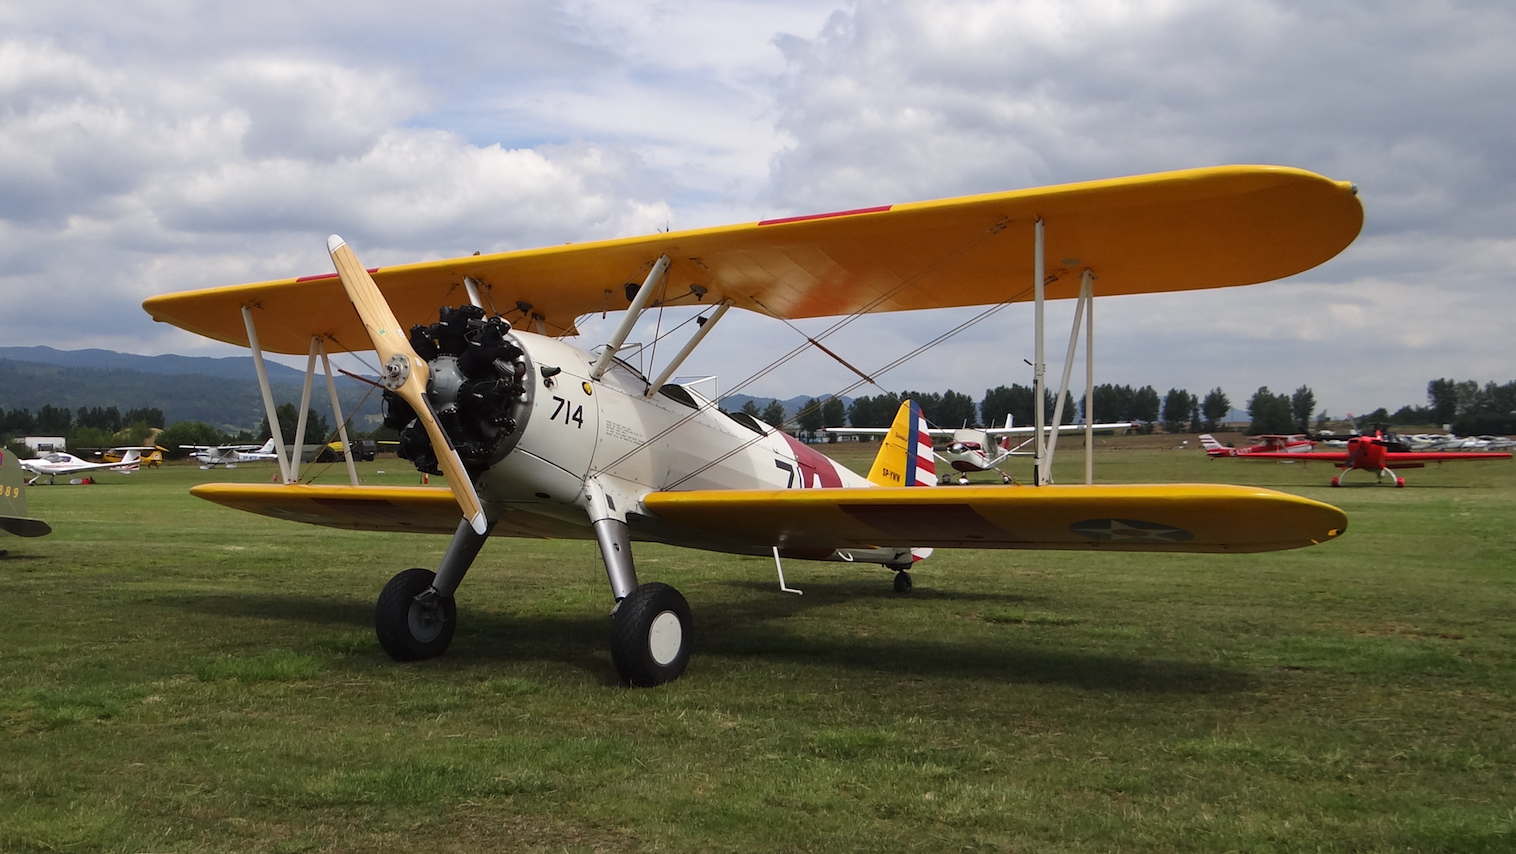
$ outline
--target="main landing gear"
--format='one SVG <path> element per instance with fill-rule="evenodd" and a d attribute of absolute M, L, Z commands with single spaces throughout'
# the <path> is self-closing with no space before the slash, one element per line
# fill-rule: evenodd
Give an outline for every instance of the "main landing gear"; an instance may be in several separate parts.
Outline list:
<path fill-rule="evenodd" d="M 671 586 L 658 582 L 638 585 L 631 554 L 629 529 L 625 522 L 612 518 L 603 518 L 592 523 L 616 604 L 612 612 L 611 653 L 617 671 L 623 681 L 634 687 L 651 687 L 676 680 L 686 669 L 692 651 L 694 627 L 689 606 L 683 596 Z"/>
<path fill-rule="evenodd" d="M 629 530 L 623 521 L 606 519 L 593 523 L 617 605 L 612 612 L 610 647 L 615 667 L 623 682 L 635 687 L 651 687 L 678 679 L 687 668 L 693 645 L 694 628 L 689 604 L 675 588 L 659 582 L 638 585 L 631 557 Z M 458 623 L 454 593 L 488 536 L 477 534 L 466 520 L 461 522 L 437 573 L 416 567 L 396 574 L 382 590 L 375 609 L 375 630 L 381 647 L 398 661 L 414 661 L 441 655 L 450 644 Z"/>

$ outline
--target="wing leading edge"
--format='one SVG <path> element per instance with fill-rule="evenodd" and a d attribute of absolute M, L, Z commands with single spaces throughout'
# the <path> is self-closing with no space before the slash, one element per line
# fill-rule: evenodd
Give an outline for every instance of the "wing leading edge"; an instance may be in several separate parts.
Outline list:
<path fill-rule="evenodd" d="M 463 277 L 481 282 L 488 302 L 514 322 L 541 322 L 550 333 L 569 332 L 584 313 L 627 308 L 621 283 L 640 281 L 653 261 L 666 253 L 671 259 L 666 300 L 712 305 L 728 297 L 739 307 L 790 319 L 1031 301 L 1033 222 L 1046 221 L 1048 299 L 1076 297 L 1080 271 L 1087 267 L 1099 277 L 1095 292 L 1101 296 L 1225 287 L 1269 281 L 1302 272 L 1335 256 L 1358 235 L 1364 216 L 1353 185 L 1297 169 L 1275 166 L 1225 166 L 1063 185 L 405 265 L 376 269 L 372 276 L 402 324 L 435 320 L 438 305 L 464 301 Z M 211 338 L 245 346 L 248 339 L 239 309 L 245 305 L 278 320 L 259 324 L 261 346 L 272 352 L 306 354 L 312 336 L 326 336 L 329 351 L 370 349 L 369 340 L 336 275 L 324 274 L 151 297 L 143 306 L 154 318 Z"/>

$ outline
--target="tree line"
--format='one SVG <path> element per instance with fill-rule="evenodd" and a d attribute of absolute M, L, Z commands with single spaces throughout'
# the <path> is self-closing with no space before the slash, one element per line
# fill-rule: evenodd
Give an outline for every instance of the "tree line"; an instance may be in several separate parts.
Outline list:
<path fill-rule="evenodd" d="M 1014 384 L 987 389 L 978 402 L 966 393 L 909 391 L 857 397 L 849 405 L 836 398 L 809 399 L 791 420 L 778 399 L 761 408 L 750 399 L 741 410 L 770 424 L 814 434 L 828 427 L 888 428 L 904 398 L 918 402 L 929 424 L 946 428 L 1003 426 L 1008 416 L 1016 425 L 1034 424 L 1035 391 L 1029 386 Z M 227 432 L 203 421 L 180 421 L 166 426 L 159 408 L 63 407 L 44 405 L 35 413 L 25 408 L 0 409 L 0 438 L 7 442 L 28 435 L 63 436 L 72 448 L 144 444 L 155 428 L 164 428 L 154 441 L 174 452 L 179 446 L 264 442 L 271 434 L 266 416 L 259 431 Z M 1447 425 L 1458 435 L 1516 434 L 1516 380 L 1502 383 L 1440 378 L 1427 383 L 1427 406 L 1404 406 L 1392 413 L 1383 407 L 1354 419 L 1354 426 L 1365 432 L 1394 426 Z M 1101 384 L 1093 389 L 1096 420 L 1136 422 L 1138 432 L 1152 432 L 1159 424 L 1168 433 L 1217 431 L 1233 405 L 1220 386 L 1200 397 L 1184 389 L 1171 388 L 1161 397 L 1153 386 Z M 1304 384 L 1288 395 L 1261 387 L 1248 399 L 1249 434 L 1309 432 L 1314 424 L 1319 430 L 1329 419 L 1325 411 L 1317 412 L 1314 392 Z M 323 415 L 308 410 L 307 442 L 324 441 L 332 429 Z M 277 406 L 278 419 L 286 440 L 293 440 L 298 413 L 295 404 Z M 1061 422 L 1066 425 L 1084 417 L 1084 397 L 1066 396 Z M 1056 400 L 1053 391 L 1044 391 L 1045 417 L 1052 419 Z M 354 439 L 372 434 L 351 430 Z"/>
<path fill-rule="evenodd" d="M 63 436 L 69 449 L 145 445 L 156 430 L 153 442 L 167 449 L 171 457 L 181 455 L 180 446 L 262 443 L 272 435 L 267 417 L 263 419 L 258 433 L 245 430 L 228 432 L 202 421 L 182 420 L 165 427 L 162 410 L 155 408 L 130 409 L 123 412 L 116 407 L 79 407 L 76 411 L 44 404 L 35 414 L 24 408 L 0 409 L 0 437 L 7 445 L 24 436 Z M 313 409 L 307 411 L 306 444 L 325 442 L 332 429 L 324 416 Z M 286 403 L 276 407 L 276 415 L 286 441 L 293 441 L 298 419 L 296 404 Z M 354 439 L 367 434 L 353 432 Z"/>

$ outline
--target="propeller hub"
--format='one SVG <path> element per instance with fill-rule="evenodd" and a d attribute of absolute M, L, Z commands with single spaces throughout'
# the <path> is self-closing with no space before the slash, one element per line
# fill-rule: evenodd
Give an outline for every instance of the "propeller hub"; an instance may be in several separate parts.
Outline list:
<path fill-rule="evenodd" d="M 402 353 L 394 353 L 388 360 L 384 366 L 381 382 L 389 391 L 395 391 L 405 384 L 411 373 L 410 359 Z"/>

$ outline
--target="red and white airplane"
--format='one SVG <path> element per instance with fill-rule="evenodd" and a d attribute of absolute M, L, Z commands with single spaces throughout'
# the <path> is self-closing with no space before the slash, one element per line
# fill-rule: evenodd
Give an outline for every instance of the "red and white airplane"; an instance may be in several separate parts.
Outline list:
<path fill-rule="evenodd" d="M 1214 457 L 1249 456 L 1259 454 L 1283 454 L 1296 455 L 1312 451 L 1315 445 L 1314 441 L 1304 434 L 1262 434 L 1252 437 L 1254 443 L 1239 449 L 1224 445 L 1209 434 L 1203 434 L 1199 437 L 1207 456 Z"/>
<path fill-rule="evenodd" d="M 119 462 L 93 463 L 65 452 L 55 452 L 33 459 L 18 459 L 19 465 L 32 476 L 27 483 L 35 485 L 43 477 L 47 477 L 49 486 L 54 483 L 56 476 L 62 475 L 66 476 L 88 471 L 109 470 L 121 473 L 133 473 L 139 470 L 139 455 L 136 450 L 126 452 Z"/>
<path fill-rule="evenodd" d="M 959 473 L 958 484 L 968 485 L 968 473 L 997 470 L 1005 484 L 1013 483 L 1011 475 L 998 468 L 1013 457 L 1034 457 L 1036 452 L 1025 449 L 1035 441 L 1035 428 L 1029 426 L 1011 427 L 1011 417 L 1007 416 L 1006 425 L 998 428 L 928 428 L 927 433 L 933 438 L 948 438 L 948 443 L 933 454 Z M 1056 428 L 1060 434 L 1071 434 L 1086 431 L 1106 431 L 1133 427 L 1132 422 L 1112 422 L 1089 425 L 1065 424 Z M 826 428 L 826 432 L 848 435 L 883 435 L 889 430 L 877 428 L 836 428 Z M 943 473 L 942 483 L 951 483 L 951 474 Z M 1027 437 L 1013 445 L 1012 436 Z M 1044 436 L 1051 432 L 1049 428 L 1044 430 Z"/>
<path fill-rule="evenodd" d="M 1342 469 L 1342 473 L 1332 478 L 1331 483 L 1333 487 L 1341 486 L 1349 473 L 1355 470 L 1374 472 L 1379 483 L 1389 477 L 1397 488 L 1405 487 L 1405 480 L 1391 469 L 1421 468 L 1430 463 L 1465 462 L 1485 460 L 1510 459 L 1513 454 L 1506 452 L 1469 452 L 1393 451 L 1384 437 L 1355 436 L 1348 439 L 1346 451 L 1336 452 L 1273 452 L 1244 449 L 1238 453 L 1219 455 L 1255 460 L 1270 460 L 1288 462 L 1329 462 Z"/>
<path fill-rule="evenodd" d="M 345 529 L 451 533 L 437 572 L 415 567 L 396 574 L 379 594 L 374 620 L 380 645 L 397 660 L 443 654 L 458 627 L 455 593 L 489 537 L 550 537 L 597 541 L 612 595 L 611 652 L 618 674 L 631 685 L 656 685 L 681 676 L 691 656 L 692 609 L 672 585 L 637 580 L 632 543 L 653 542 L 775 559 L 788 557 L 880 566 L 896 571 L 896 589 L 910 586 L 903 573 L 931 547 L 1234 553 L 1304 547 L 1336 538 L 1347 520 L 1337 507 L 1267 489 L 1207 484 L 930 487 L 935 469 L 917 407 L 904 404 L 866 479 L 755 419 L 725 413 L 671 376 L 731 307 L 789 320 L 1027 301 L 1037 306 L 1035 376 L 1044 377 L 1042 306 L 1046 298 L 1078 299 L 1080 310 L 1102 296 L 1246 285 L 1294 275 L 1333 258 L 1359 234 L 1363 213 L 1353 185 L 1288 167 L 1233 165 L 369 269 L 334 235 L 327 246 L 337 273 L 155 296 L 143 304 L 155 319 L 252 349 L 267 410 L 274 409 L 262 351 L 308 355 L 303 413 L 322 363 L 335 410 L 336 394 L 327 352 L 372 350 L 385 392 L 386 422 L 401 431 L 400 453 L 424 472 L 446 474 L 447 489 L 362 485 L 351 467 L 347 485 L 305 483 L 270 410 L 283 484 L 200 484 L 191 493 L 230 508 Z M 616 357 L 643 312 L 669 305 L 699 310 L 704 322 L 652 380 Z M 595 352 L 570 343 L 578 318 L 607 310 L 625 312 L 613 335 Z M 303 421 L 290 449 L 302 447 Z"/>

